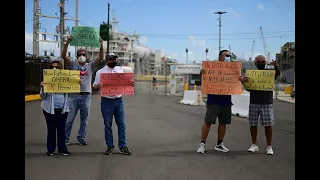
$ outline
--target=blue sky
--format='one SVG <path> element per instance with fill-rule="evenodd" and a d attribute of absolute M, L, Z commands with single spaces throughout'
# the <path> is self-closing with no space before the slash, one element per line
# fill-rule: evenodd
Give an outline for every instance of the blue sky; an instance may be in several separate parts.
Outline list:
<path fill-rule="evenodd" d="M 210 59 L 216 59 L 219 45 L 218 36 L 219 31 L 217 15 L 212 14 L 217 11 L 223 11 L 228 12 L 222 16 L 222 40 L 221 45 L 224 49 L 228 49 L 230 45 L 233 52 L 239 57 L 243 57 L 248 58 L 251 54 L 253 39 L 255 42 L 254 55 L 260 54 L 264 54 L 264 50 L 259 27 L 262 27 L 266 42 L 267 52 L 271 52 L 271 59 L 280 51 L 280 47 L 287 42 L 295 42 L 295 5 L 293 0 L 108 0 L 79 0 L 79 25 L 97 27 L 97 29 L 102 21 L 107 21 L 107 3 L 110 2 L 111 9 L 115 11 L 115 16 L 119 20 L 118 31 L 132 32 L 136 31 L 141 34 L 141 43 L 155 50 L 160 49 L 164 54 L 177 59 L 181 62 L 185 62 L 185 48 L 189 48 L 189 60 L 195 60 L 199 62 L 205 59 L 205 48 L 209 48 L 210 50 L 208 55 Z M 26 0 L 25 28 L 26 34 L 26 50 L 29 51 L 33 48 L 31 46 L 33 10 L 33 0 Z M 58 0 L 44 0 L 40 2 L 41 12 L 47 15 L 54 15 L 56 12 L 59 17 Z M 59 24 L 59 19 L 54 19 L 40 18 L 41 29 L 46 28 L 47 32 L 54 32 L 55 26 Z M 67 17 L 75 17 L 75 0 L 66 0 L 66 7 Z M 40 43 L 41 49 L 57 49 L 57 44 Z M 71 27 L 74 25 L 74 21 L 67 21 L 66 25 Z M 112 11 L 109 13 L 112 18 Z"/>

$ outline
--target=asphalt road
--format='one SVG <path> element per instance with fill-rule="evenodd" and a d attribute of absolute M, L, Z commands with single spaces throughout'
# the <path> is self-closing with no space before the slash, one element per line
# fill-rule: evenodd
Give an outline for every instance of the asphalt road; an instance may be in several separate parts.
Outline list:
<path fill-rule="evenodd" d="M 212 127 L 207 142 L 207 153 L 198 155 L 196 151 L 200 142 L 201 127 L 205 111 L 205 106 L 192 106 L 182 105 L 176 102 L 182 97 L 161 96 L 155 91 L 150 92 L 141 88 L 135 96 L 124 96 L 127 126 L 127 135 L 128 145 L 133 154 L 129 156 L 114 154 L 110 156 L 103 155 L 106 148 L 104 140 L 103 122 L 100 110 L 100 95 L 93 95 L 92 99 L 91 114 L 87 134 L 88 146 L 79 146 L 75 144 L 77 132 L 79 128 L 79 114 L 75 121 L 71 138 L 71 143 L 68 147 L 72 155 L 68 157 L 57 155 L 50 157 L 45 156 L 46 148 L 46 124 L 40 106 L 40 101 L 26 103 L 25 110 L 25 180 L 68 180 L 73 179 L 82 180 L 213 180 L 295 180 L 295 109 L 294 104 L 275 101 L 274 107 L 276 122 L 274 129 L 273 148 L 275 153 L 272 157 L 265 155 L 266 146 L 263 129 L 259 130 L 258 143 L 261 152 L 253 154 L 246 152 L 250 145 L 250 137 L 248 124 L 246 118 L 233 117 L 232 125 L 228 127 L 225 139 L 225 144 L 231 151 L 227 153 L 216 152 L 212 150 L 216 140 L 216 126 Z M 117 129 L 114 122 L 114 142 L 117 143 Z"/>

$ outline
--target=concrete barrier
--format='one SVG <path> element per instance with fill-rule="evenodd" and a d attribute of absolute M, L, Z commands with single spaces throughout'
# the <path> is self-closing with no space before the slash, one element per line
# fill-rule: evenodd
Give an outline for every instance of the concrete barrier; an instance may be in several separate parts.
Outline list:
<path fill-rule="evenodd" d="M 202 99 L 203 99 L 202 96 L 201 91 L 190 90 L 186 90 L 185 89 L 183 98 L 181 102 L 182 104 L 191 105 L 199 106 L 201 105 L 205 105 L 205 104 Z"/>
<path fill-rule="evenodd" d="M 232 107 L 232 114 L 235 115 L 242 117 L 248 117 L 249 113 L 249 112 L 250 94 L 242 94 L 238 95 L 232 95 L 232 102 L 234 105 Z"/>

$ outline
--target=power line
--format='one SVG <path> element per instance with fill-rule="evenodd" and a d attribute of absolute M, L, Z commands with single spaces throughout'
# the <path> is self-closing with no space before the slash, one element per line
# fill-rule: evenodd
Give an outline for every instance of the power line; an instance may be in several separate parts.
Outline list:
<path fill-rule="evenodd" d="M 210 35 L 220 35 L 218 34 L 199 34 L 195 33 L 183 34 L 179 33 L 175 34 L 162 34 L 158 33 L 160 34 L 144 33 L 140 33 L 140 35 L 148 36 L 149 35 L 167 35 L 169 36 L 174 35 L 172 36 L 179 35 L 198 35 L 196 36 L 205 35 L 203 36 Z M 245 35 L 254 34 L 259 34 L 259 32 L 246 32 L 242 33 L 231 33 L 221 34 L 224 35 L 243 35 L 241 34 Z M 296 31 L 289 30 L 291 31 L 287 30 L 289 31 L 275 31 L 265 32 L 264 34 L 282 33 L 294 32 Z"/>
<path fill-rule="evenodd" d="M 191 38 L 185 37 L 174 37 L 158 36 L 146 36 L 149 38 L 158 38 L 171 39 L 175 39 L 188 40 Z M 225 38 L 220 40 L 229 40 L 245 39 L 261 39 L 261 37 L 246 37 L 242 38 Z M 283 35 L 271 36 L 267 36 L 264 38 L 277 38 L 290 36 L 294 36 L 294 34 L 289 35 L 288 33 L 287 35 Z M 201 39 L 204 40 L 219 40 L 219 39 L 208 38 L 206 39 Z"/>

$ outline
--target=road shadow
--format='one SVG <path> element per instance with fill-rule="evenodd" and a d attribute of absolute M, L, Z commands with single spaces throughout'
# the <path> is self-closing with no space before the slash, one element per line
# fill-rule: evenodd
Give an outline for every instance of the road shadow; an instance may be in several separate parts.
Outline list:
<path fill-rule="evenodd" d="M 252 153 L 242 150 L 235 151 L 231 151 L 227 153 L 220 152 L 212 150 L 207 150 L 204 154 L 198 153 L 194 150 L 189 150 L 185 151 L 159 151 L 155 153 L 151 154 L 151 153 L 146 154 L 146 156 L 158 156 L 169 157 L 188 156 L 222 156 L 233 159 L 239 156 L 250 156 L 261 155 L 265 155 L 265 153 L 264 152 L 260 152 Z"/>
<path fill-rule="evenodd" d="M 106 152 L 100 151 L 98 152 L 71 152 L 70 158 L 72 156 L 106 156 L 105 153 Z M 46 153 L 44 152 L 25 152 L 25 158 L 33 158 L 42 157 L 46 157 Z M 53 157 L 70 157 L 68 156 L 64 156 L 60 154 L 56 151 L 53 156 L 49 156 L 48 158 Z"/>

